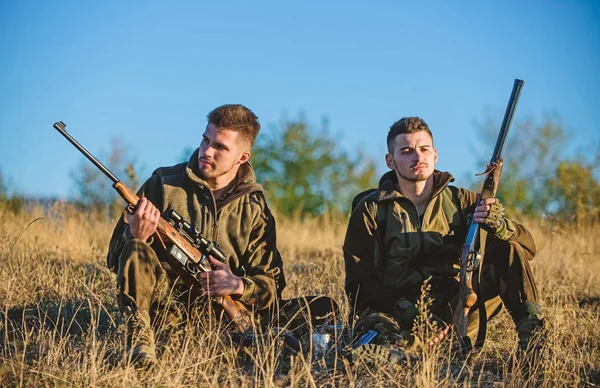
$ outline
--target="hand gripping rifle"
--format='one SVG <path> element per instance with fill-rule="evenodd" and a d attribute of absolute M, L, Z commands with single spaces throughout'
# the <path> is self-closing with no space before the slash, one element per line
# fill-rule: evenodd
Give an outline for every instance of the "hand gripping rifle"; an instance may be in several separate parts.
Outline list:
<path fill-rule="evenodd" d="M 216 245 L 203 237 L 198 230 L 182 219 L 180 215 L 173 210 L 169 215 L 170 220 L 168 221 L 161 217 L 158 222 L 157 229 L 154 235 L 156 245 L 164 254 L 160 257 L 165 257 L 167 262 L 190 288 L 192 294 L 200 295 L 203 290 L 196 276 L 198 273 L 211 271 L 210 265 L 207 264 L 205 258 L 209 255 L 220 261 L 225 261 L 225 255 Z M 126 210 L 130 213 L 134 212 L 139 201 L 139 197 L 66 132 L 66 125 L 62 122 L 58 122 L 52 125 L 114 183 L 113 187 L 128 205 Z M 213 299 L 221 305 L 238 331 L 244 332 L 252 327 L 252 315 L 244 305 L 228 296 L 220 296 Z"/>
<path fill-rule="evenodd" d="M 479 268 L 481 270 L 485 242 L 480 241 L 480 229 L 479 224 L 473 221 L 473 217 L 471 217 L 466 239 L 463 245 L 461 255 L 460 284 L 459 288 L 458 301 L 453 313 L 453 319 L 461 351 L 466 354 L 473 349 L 470 338 L 467 334 L 468 318 L 470 309 L 476 302 L 478 297 L 473 288 L 472 280 L 474 271 Z M 495 197 L 499 183 L 503 164 L 502 153 L 509 131 L 524 82 L 516 78 L 492 157 L 485 171 L 481 175 L 486 174 L 480 196 L 480 200 Z M 485 341 L 487 318 L 484 301 L 480 300 L 479 332 L 474 346 L 481 347 Z"/>

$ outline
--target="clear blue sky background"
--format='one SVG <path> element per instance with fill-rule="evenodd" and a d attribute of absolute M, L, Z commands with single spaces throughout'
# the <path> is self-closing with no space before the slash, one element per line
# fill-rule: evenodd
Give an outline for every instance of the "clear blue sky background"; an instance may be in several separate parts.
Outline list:
<path fill-rule="evenodd" d="M 316 127 L 325 115 L 344 150 L 362 149 L 384 171 L 385 136 L 391 123 L 404 116 L 421 115 L 433 129 L 440 158 L 438 168 L 453 172 L 456 176 L 480 169 L 470 149 L 476 142 L 464 140 L 475 135 L 476 121 L 482 121 L 490 111 L 500 123 L 515 77 L 526 80 L 515 121 L 532 118 L 541 122 L 546 114 L 558 114 L 567 128 L 574 131 L 572 149 L 600 142 L 600 2 L 596 1 L 397 1 L 210 2 L 192 1 L 0 1 L 0 170 L 14 193 L 45 197 L 73 195 L 74 189 L 70 175 L 84 159 L 51 125 L 64 120 L 70 133 L 97 156 L 107 155 L 112 139 L 121 139 L 150 173 L 154 167 L 178 162 L 185 148 L 198 145 L 205 123 L 205 116 L 212 108 L 225 103 L 243 103 L 256 112 L 267 132 L 283 117 L 294 118 L 302 111 Z"/>

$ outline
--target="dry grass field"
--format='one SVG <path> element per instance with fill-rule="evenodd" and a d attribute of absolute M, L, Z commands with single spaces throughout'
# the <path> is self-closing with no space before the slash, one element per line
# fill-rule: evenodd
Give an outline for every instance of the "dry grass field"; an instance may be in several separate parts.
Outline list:
<path fill-rule="evenodd" d="M 533 264 L 542 298 L 543 309 L 551 324 L 546 350 L 536 368 L 526 376 L 513 364 L 517 335 L 505 310 L 490 322 L 487 342 L 482 351 L 468 363 L 457 356 L 452 341 L 420 349 L 412 361 L 395 367 L 348 364 L 334 348 L 322 358 L 314 357 L 310 351 L 291 356 L 278 340 L 266 339 L 252 348 L 240 349 L 226 345 L 227 334 L 215 319 L 194 317 L 179 335 L 159 344 L 159 364 L 152 371 L 137 371 L 124 363 L 123 325 L 116 306 L 115 276 L 105 267 L 105 256 L 113 224 L 89 214 L 82 214 L 63 204 L 46 209 L 34 208 L 16 215 L 0 208 L 0 386 L 124 386 L 342 386 L 361 387 L 384 386 L 507 386 L 599 386 L 600 380 L 600 225 L 559 228 L 534 222 L 527 223 L 538 243 L 538 255 Z M 345 220 L 315 219 L 303 221 L 278 220 L 279 245 L 284 257 L 288 285 L 284 293 L 285 298 L 319 294 L 332 295 L 342 306 L 341 322 L 346 324 L 349 309 L 343 290 L 343 261 L 341 247 L 345 231 Z"/>

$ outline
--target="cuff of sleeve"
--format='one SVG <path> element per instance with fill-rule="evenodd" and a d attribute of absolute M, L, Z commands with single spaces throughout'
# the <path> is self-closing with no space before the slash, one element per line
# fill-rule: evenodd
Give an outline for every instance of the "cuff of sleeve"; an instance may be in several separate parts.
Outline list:
<path fill-rule="evenodd" d="M 506 241 L 510 240 L 514 235 L 516 229 L 514 224 L 511 220 L 507 219 L 504 219 L 504 221 L 500 227 L 495 231 L 494 235 L 497 239 L 501 240 Z"/>
<path fill-rule="evenodd" d="M 256 303 L 257 299 L 255 295 L 255 283 L 251 280 L 246 277 L 241 277 L 244 284 L 244 292 L 237 300 L 242 303 L 247 305 L 251 305 Z"/>
<path fill-rule="evenodd" d="M 126 225 L 124 229 L 123 236 L 123 237 L 125 240 L 126 241 L 134 239 L 134 238 L 130 231 L 129 225 Z"/>
<path fill-rule="evenodd" d="M 126 225 L 125 229 L 124 227 L 123 237 L 126 242 L 132 240 L 136 238 L 131 234 L 129 227 L 129 225 Z M 149 237 L 147 241 L 145 241 L 146 243 L 150 245 L 152 244 L 154 240 L 154 236 L 153 235 Z"/>

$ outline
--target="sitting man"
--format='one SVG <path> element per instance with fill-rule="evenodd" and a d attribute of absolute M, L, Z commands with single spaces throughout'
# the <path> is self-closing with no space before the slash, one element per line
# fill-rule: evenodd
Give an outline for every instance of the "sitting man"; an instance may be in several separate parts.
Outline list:
<path fill-rule="evenodd" d="M 474 276 L 480 293 L 480 302 L 485 301 L 487 319 L 505 305 L 515 324 L 521 350 L 528 353 L 544 321 L 540 307 L 535 282 L 528 261 L 533 259 L 536 249 L 532 236 L 524 226 L 504 217 L 504 209 L 496 197 L 479 201 L 475 192 L 449 185 L 454 179 L 451 174 L 433 169 L 438 157 L 434 147 L 432 134 L 426 123 L 418 117 L 406 117 L 393 124 L 387 136 L 386 164 L 392 170 L 381 177 L 378 189 L 365 193 L 351 214 L 343 248 L 346 274 L 345 286 L 351 305 L 364 317 L 357 322 L 358 331 L 374 330 L 380 334 L 376 340 L 380 344 L 394 338 L 402 338 L 401 332 L 410 333 L 418 310 L 415 305 L 421 298 L 423 284 L 427 280 L 431 287 L 428 298 L 431 312 L 441 325 L 440 332 L 430 341 L 435 342 L 446 336 L 452 323 L 452 310 L 456 309 L 461 248 L 466 236 L 469 214 L 488 234 L 481 277 Z M 469 334 L 476 332 L 478 325 L 477 303 L 469 312 Z"/>
<path fill-rule="evenodd" d="M 208 122 L 199 147 L 190 157 L 189 162 L 157 169 L 139 191 L 140 200 L 133 214 L 125 213 L 116 225 L 110 244 L 107 260 L 109 268 L 117 272 L 119 310 L 126 316 L 128 359 L 139 367 L 148 367 L 156 363 L 154 330 L 167 315 L 168 321 L 175 325 L 182 321 L 182 310 L 172 303 L 172 293 L 188 307 L 200 298 L 189 294 L 189 289 L 166 261 L 165 253 L 153 238 L 160 218 L 168 215 L 174 210 L 208 240 L 216 242 L 225 255 L 225 263 L 208 256 L 213 271 L 197 274 L 204 296 L 215 298 L 229 296 L 260 316 L 269 316 L 268 320 L 279 319 L 275 324 L 286 325 L 294 316 L 289 311 L 300 312 L 309 304 L 312 325 L 322 323 L 332 312 L 335 303 L 329 298 L 306 298 L 281 302 L 284 312 L 279 311 L 281 293 L 285 286 L 282 259 L 277 248 L 275 220 L 266 203 L 262 188 L 255 180 L 254 170 L 249 162 L 252 146 L 261 127 L 253 111 L 241 105 L 223 105 L 208 113 Z M 221 306 L 214 303 L 215 311 Z"/>

